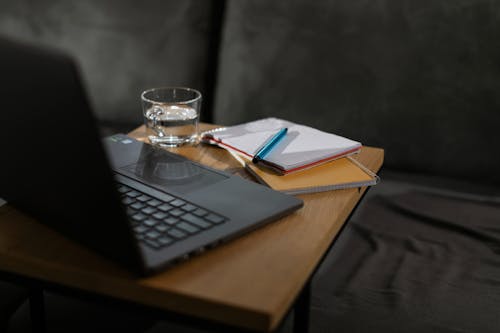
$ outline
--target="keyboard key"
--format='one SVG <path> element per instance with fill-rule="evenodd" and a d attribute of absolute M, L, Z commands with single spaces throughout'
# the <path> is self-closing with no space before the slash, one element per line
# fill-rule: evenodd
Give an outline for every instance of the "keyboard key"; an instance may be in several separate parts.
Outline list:
<path fill-rule="evenodd" d="M 137 233 L 142 233 L 148 230 L 149 230 L 146 226 L 142 225 L 138 225 L 138 226 L 134 228 L 134 231 Z"/>
<path fill-rule="evenodd" d="M 140 211 L 144 213 L 145 214 L 150 215 L 156 212 L 158 210 L 154 209 L 156 208 L 150 207 L 149 206 L 145 208 Z"/>
<path fill-rule="evenodd" d="M 170 229 L 167 233 L 168 235 L 177 239 L 181 239 L 187 236 L 186 233 L 183 232 L 177 229 Z"/>
<path fill-rule="evenodd" d="M 131 218 L 136 221 L 141 221 L 147 218 L 148 217 L 141 213 L 137 213 L 133 215 L 132 214 Z"/>
<path fill-rule="evenodd" d="M 126 212 L 127 216 L 131 216 L 137 213 L 137 211 L 129 207 L 126 207 Z"/>
<path fill-rule="evenodd" d="M 131 189 L 125 186 L 119 186 L 117 189 L 119 193 L 123 193 L 122 194 L 127 192 Z"/>
<path fill-rule="evenodd" d="M 201 208 L 197 208 L 199 209 L 194 210 L 192 213 L 196 215 L 201 217 L 202 216 L 206 215 L 208 212 L 205 210 Z"/>
<path fill-rule="evenodd" d="M 148 232 L 144 235 L 150 239 L 155 239 L 161 236 L 162 235 L 158 232 L 154 230 L 152 230 Z"/>
<path fill-rule="evenodd" d="M 199 228 L 189 224 L 185 222 L 181 222 L 177 224 L 176 223 L 176 227 L 191 234 L 198 232 L 200 230 Z"/>
<path fill-rule="evenodd" d="M 179 218 L 173 217 L 174 216 L 170 216 L 168 217 L 163 220 L 166 224 L 171 225 L 173 225 L 180 221 Z"/>
<path fill-rule="evenodd" d="M 133 198 L 137 197 L 141 195 L 139 192 L 133 190 L 128 192 L 125 195 L 129 197 Z"/>
<path fill-rule="evenodd" d="M 165 202 L 169 202 L 175 199 L 174 197 L 167 194 L 163 194 L 163 197 L 162 195 L 161 200 Z"/>
<path fill-rule="evenodd" d="M 158 237 L 157 242 L 163 246 L 165 246 L 172 243 L 174 240 L 171 238 L 164 236 L 159 238 Z"/>
<path fill-rule="evenodd" d="M 149 201 L 146 203 L 150 206 L 156 207 L 157 206 L 161 204 L 161 202 L 155 199 Z"/>
<path fill-rule="evenodd" d="M 169 204 L 175 207 L 180 207 L 186 204 L 186 202 L 180 199 L 176 199 L 176 200 L 169 202 Z"/>
<path fill-rule="evenodd" d="M 209 221 L 217 224 L 223 222 L 225 219 L 222 217 L 218 215 L 212 213 L 204 217 L 205 219 L 209 220 Z"/>
<path fill-rule="evenodd" d="M 144 207 L 144 204 L 143 204 L 139 202 L 135 202 L 135 203 L 130 205 L 130 207 L 134 209 L 139 210 Z"/>
<path fill-rule="evenodd" d="M 211 224 L 201 218 L 189 213 L 182 216 L 182 219 L 203 229 L 209 228 L 211 225 Z"/>
<path fill-rule="evenodd" d="M 174 207 L 168 204 L 163 204 L 159 206 L 157 206 L 157 209 L 162 211 L 165 212 L 170 210 Z"/>
<path fill-rule="evenodd" d="M 135 200 L 133 198 L 126 196 L 122 198 L 121 202 L 125 205 L 129 205 L 135 202 Z"/>
<path fill-rule="evenodd" d="M 160 245 L 157 241 L 147 238 L 144 239 L 144 243 L 145 243 L 150 246 L 156 249 L 157 249 L 161 246 Z"/>
<path fill-rule="evenodd" d="M 160 200 L 147 195 L 123 185 L 120 185 L 116 188 L 121 195 L 121 201 L 126 207 L 127 214 L 131 219 L 131 225 L 134 230 L 136 238 L 148 246 L 157 249 L 171 244 L 190 235 L 211 227 L 213 223 L 222 223 L 225 218 L 178 198 L 171 196 L 165 194 Z"/>
<path fill-rule="evenodd" d="M 182 215 L 186 213 L 182 210 L 178 208 L 176 209 L 175 209 L 169 212 L 170 214 L 171 215 L 177 217 L 181 216 Z"/>
<path fill-rule="evenodd" d="M 149 218 L 145 220 L 141 223 L 149 227 L 151 227 L 157 224 L 158 222 L 159 221 Z"/>
<path fill-rule="evenodd" d="M 143 194 L 144 195 L 141 195 L 136 198 L 138 201 L 145 202 L 151 200 L 152 198 Z"/>
<path fill-rule="evenodd" d="M 164 224 L 158 224 L 155 228 L 158 232 L 163 233 L 165 233 L 169 228 L 170 227 Z"/>
<path fill-rule="evenodd" d="M 166 213 L 160 212 L 158 212 L 152 215 L 152 216 L 157 219 L 162 219 L 168 216 Z"/>
<path fill-rule="evenodd" d="M 181 207 L 181 208 L 186 211 L 189 212 L 193 211 L 193 210 L 197 209 L 197 207 L 191 204 L 186 204 Z"/>

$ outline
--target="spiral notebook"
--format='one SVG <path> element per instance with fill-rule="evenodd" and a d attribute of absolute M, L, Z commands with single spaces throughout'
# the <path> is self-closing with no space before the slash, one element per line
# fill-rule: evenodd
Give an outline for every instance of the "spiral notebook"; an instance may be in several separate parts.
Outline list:
<path fill-rule="evenodd" d="M 281 142 L 263 159 L 262 164 L 281 174 L 288 174 L 307 169 L 358 152 L 361 148 L 361 143 L 338 135 L 321 131 L 311 127 L 276 118 L 266 118 L 260 120 L 205 132 L 201 137 L 204 142 L 218 145 L 228 150 L 242 154 L 249 158 L 253 158 L 255 154 L 269 138 L 273 136 L 282 128 L 287 128 L 288 132 Z"/>
<path fill-rule="evenodd" d="M 380 181 L 379 177 L 353 158 L 349 157 L 345 157 L 321 165 L 316 167 L 284 176 L 277 174 L 266 168 L 263 168 L 249 162 L 245 163 L 245 168 L 261 183 L 279 191 L 289 194 L 301 194 L 318 192 L 375 185 Z"/>

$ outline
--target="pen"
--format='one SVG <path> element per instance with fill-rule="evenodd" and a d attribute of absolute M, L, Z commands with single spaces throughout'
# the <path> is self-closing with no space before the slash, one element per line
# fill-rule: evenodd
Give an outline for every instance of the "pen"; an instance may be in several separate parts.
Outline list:
<path fill-rule="evenodd" d="M 280 130 L 273 136 L 267 141 L 264 144 L 258 151 L 254 156 L 252 160 L 253 163 L 256 163 L 264 159 L 267 155 L 285 136 L 288 130 L 288 128 L 283 128 Z"/>

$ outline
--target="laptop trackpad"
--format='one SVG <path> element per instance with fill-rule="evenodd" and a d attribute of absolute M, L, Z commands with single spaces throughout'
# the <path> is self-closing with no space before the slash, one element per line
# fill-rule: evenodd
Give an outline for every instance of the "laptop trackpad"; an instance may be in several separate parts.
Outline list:
<path fill-rule="evenodd" d="M 211 171 L 192 163 L 188 160 L 181 158 L 171 154 L 149 150 L 147 154 L 142 154 L 138 162 L 119 169 L 121 173 L 154 187 L 162 187 L 170 192 L 174 192 L 186 194 L 204 187 L 226 179 L 226 176 Z"/>

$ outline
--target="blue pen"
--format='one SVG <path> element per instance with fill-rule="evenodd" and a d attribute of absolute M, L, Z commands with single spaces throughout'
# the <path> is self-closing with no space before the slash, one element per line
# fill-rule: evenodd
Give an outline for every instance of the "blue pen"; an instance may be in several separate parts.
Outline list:
<path fill-rule="evenodd" d="M 267 155 L 285 136 L 288 130 L 288 128 L 283 128 L 280 130 L 266 142 L 264 144 L 258 151 L 254 156 L 252 160 L 253 163 L 256 163 L 264 159 Z"/>

